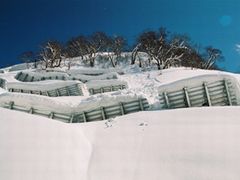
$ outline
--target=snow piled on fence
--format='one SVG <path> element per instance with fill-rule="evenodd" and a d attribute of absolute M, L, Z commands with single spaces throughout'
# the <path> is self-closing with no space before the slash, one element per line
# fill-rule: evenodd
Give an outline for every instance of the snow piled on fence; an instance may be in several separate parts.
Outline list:
<path fill-rule="evenodd" d="M 34 82 L 11 82 L 7 83 L 7 88 L 21 89 L 28 90 L 45 91 L 57 89 L 57 88 L 61 88 L 66 86 L 70 86 L 76 84 L 80 84 L 83 89 L 85 85 L 82 83 L 78 81 L 70 81 L 52 80 L 44 80 L 46 81 Z"/>
<path fill-rule="evenodd" d="M 49 97 L 36 95 L 32 94 L 14 93 L 8 93 L 8 92 L 0 94 L 0 106 L 6 106 L 13 100 L 14 104 L 25 108 L 28 109 L 32 108 L 49 112 L 50 111 L 57 113 L 67 113 L 65 114 L 79 113 L 85 111 L 90 110 L 104 106 L 109 106 L 117 104 L 121 102 L 127 102 L 135 100 L 137 100 L 143 96 L 139 95 L 130 94 L 126 95 L 123 95 L 119 92 L 118 92 L 99 94 L 92 96 L 85 97 L 81 96 L 76 96 L 54 97 Z"/>

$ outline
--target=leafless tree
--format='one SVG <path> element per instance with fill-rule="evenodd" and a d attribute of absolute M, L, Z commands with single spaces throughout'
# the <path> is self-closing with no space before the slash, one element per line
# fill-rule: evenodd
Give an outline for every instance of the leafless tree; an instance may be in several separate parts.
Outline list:
<path fill-rule="evenodd" d="M 70 58 L 75 57 L 79 57 L 79 55 L 83 59 L 87 52 L 86 50 L 87 38 L 83 36 L 77 36 L 79 37 L 73 38 L 67 42 L 65 50 L 66 54 L 66 56 Z"/>
<path fill-rule="evenodd" d="M 223 58 L 221 50 L 214 48 L 210 46 L 206 48 L 207 56 L 202 68 L 205 69 L 210 69 L 214 68 L 214 66 L 218 59 L 219 60 L 223 59 Z"/>
<path fill-rule="evenodd" d="M 103 32 L 96 32 L 91 35 L 91 36 L 87 38 L 87 43 L 86 41 L 85 47 L 86 53 L 88 57 L 88 61 L 90 62 L 90 66 L 93 67 L 94 67 L 96 58 L 97 57 L 97 53 L 103 51 L 106 47 L 108 40 L 108 39 L 107 35 Z"/>
<path fill-rule="evenodd" d="M 121 56 L 123 50 L 126 44 L 126 40 L 121 36 L 116 36 L 114 37 L 108 37 L 108 41 L 107 42 L 106 47 L 108 54 L 108 56 L 111 61 L 112 66 L 115 67 Z"/>
<path fill-rule="evenodd" d="M 40 59 L 43 64 L 43 68 L 45 68 L 45 69 L 49 67 L 51 68 L 60 67 L 63 58 L 62 51 L 62 45 L 57 41 L 49 41 L 43 45 L 39 54 Z"/>
<path fill-rule="evenodd" d="M 160 28 L 159 32 L 151 31 L 145 32 L 141 34 L 138 40 L 139 43 L 141 43 L 141 48 L 149 55 L 150 59 L 156 60 L 155 61 L 159 70 L 164 69 L 168 67 L 176 64 L 180 64 L 182 56 L 185 54 L 181 53 L 179 55 L 179 49 L 186 49 L 185 42 L 178 38 L 174 38 L 170 40 L 167 39 L 167 33 L 166 29 L 162 28 Z"/>
<path fill-rule="evenodd" d="M 134 46 L 133 50 L 131 52 L 131 65 L 135 64 L 138 53 L 141 45 L 141 43 L 138 43 L 138 44 Z"/>

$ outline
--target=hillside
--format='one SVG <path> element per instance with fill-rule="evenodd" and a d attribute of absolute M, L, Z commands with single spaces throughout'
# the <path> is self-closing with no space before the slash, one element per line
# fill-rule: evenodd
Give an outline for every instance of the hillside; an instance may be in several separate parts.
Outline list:
<path fill-rule="evenodd" d="M 0 179 L 14 180 L 18 179 L 31 180 L 54 179 L 63 180 L 67 179 L 100 180 L 117 179 L 132 180 L 158 179 L 175 180 L 197 179 L 201 180 L 212 179 L 239 179 L 240 158 L 238 141 L 240 134 L 239 124 L 240 107 L 236 106 L 240 101 L 239 75 L 225 72 L 194 69 L 182 67 L 163 70 L 143 70 L 136 66 L 128 66 L 123 64 L 120 68 L 105 68 L 98 66 L 94 68 L 87 68 L 78 63 L 69 70 L 62 68 L 49 72 L 23 68 L 19 70 L 16 65 L 10 72 L 11 67 L 3 69 L 4 73 L 0 73 L 1 84 L 0 93 L 0 110 L 1 114 L 0 123 Z M 121 113 L 110 116 L 110 113 L 118 112 L 118 110 L 107 110 L 117 105 L 124 108 Z M 167 93 L 169 102 L 161 99 L 163 93 Z M 183 96 L 172 96 L 173 92 L 180 95 L 183 91 Z M 178 109 L 176 103 L 186 108 Z M 207 92 L 207 96 L 202 98 L 201 94 Z M 84 115 L 85 119 L 81 119 L 80 115 Z M 195 92 L 195 88 L 202 88 Z M 170 109 L 165 105 L 171 105 Z M 100 115 L 97 113 L 100 107 Z"/>

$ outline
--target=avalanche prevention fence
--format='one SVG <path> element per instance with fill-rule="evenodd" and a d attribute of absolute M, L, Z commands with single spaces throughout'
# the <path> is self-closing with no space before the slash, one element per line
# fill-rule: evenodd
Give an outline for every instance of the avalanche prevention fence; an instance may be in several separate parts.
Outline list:
<path fill-rule="evenodd" d="M 146 98 L 139 98 L 139 99 L 126 102 L 115 102 L 117 103 L 110 106 L 103 106 L 93 109 L 85 111 L 81 111 L 78 113 L 72 113 L 67 114 L 54 112 L 50 111 L 42 110 L 37 109 L 33 107 L 29 108 L 23 107 L 14 103 L 14 101 L 10 101 L 10 102 L 5 104 L 3 107 L 8 109 L 20 111 L 25 112 L 32 114 L 44 116 L 53 119 L 59 120 L 66 123 L 80 123 L 87 122 L 104 120 L 118 116 L 120 116 L 140 111 L 144 111 L 148 109 L 150 107 Z"/>
<path fill-rule="evenodd" d="M 66 86 L 59 88 L 54 89 L 45 91 L 37 90 L 31 90 L 11 88 L 8 89 L 9 92 L 26 93 L 30 94 L 34 94 L 46 96 L 52 97 L 65 96 L 83 96 L 83 94 L 81 84 L 80 84 L 77 83 L 72 85 Z"/>
<path fill-rule="evenodd" d="M 66 76 L 61 75 L 49 76 L 36 77 L 28 74 L 28 73 L 23 72 L 19 72 L 15 77 L 15 79 L 16 79 L 22 82 L 32 82 L 36 81 L 51 80 L 66 80 Z"/>
<path fill-rule="evenodd" d="M 237 105 L 237 101 L 233 86 L 230 80 L 223 79 L 218 81 L 212 82 L 211 83 L 203 82 L 202 85 L 193 87 L 185 87 L 176 91 L 171 92 L 167 92 L 165 91 L 160 93 L 159 96 L 160 102 L 163 106 L 161 107 L 164 109 L 169 109 L 182 108 L 191 107 L 212 106 L 228 106 Z"/>
<path fill-rule="evenodd" d="M 50 75 L 37 73 L 35 72 L 29 73 L 23 72 L 19 72 L 14 78 L 22 82 L 31 82 L 49 80 L 77 80 L 82 82 L 85 83 L 91 80 L 96 80 L 113 79 L 117 79 L 117 77 L 116 73 L 112 73 L 96 75 L 82 75 L 84 74 L 76 75 L 70 75 L 66 73 L 55 73 Z"/>
<path fill-rule="evenodd" d="M 103 86 L 104 87 L 96 88 L 89 88 L 89 91 L 90 95 L 98 94 L 100 93 L 111 92 L 125 89 L 128 87 L 124 84 L 121 84 L 119 85 Z"/>

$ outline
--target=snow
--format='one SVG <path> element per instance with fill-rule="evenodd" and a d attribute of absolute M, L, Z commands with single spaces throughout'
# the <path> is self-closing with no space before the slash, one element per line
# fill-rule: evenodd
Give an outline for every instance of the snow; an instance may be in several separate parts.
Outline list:
<path fill-rule="evenodd" d="M 117 118 L 112 122 L 110 122 L 112 126 L 106 126 L 104 122 L 92 124 L 84 124 L 86 129 L 83 128 L 85 132 L 94 131 L 94 135 L 91 135 L 94 148 L 90 161 L 89 172 L 89 179 L 103 180 L 107 179 L 122 180 L 120 179 L 129 180 L 136 179 L 140 180 L 151 179 L 183 180 L 188 179 L 196 179 L 200 180 L 213 179 L 223 180 L 228 179 L 239 179 L 240 157 L 239 153 L 240 147 L 238 141 L 240 133 L 239 119 L 235 117 L 240 115 L 239 107 L 223 108 L 199 108 L 172 110 L 168 111 L 149 112 L 147 113 L 143 112 Z M 93 131 L 92 126 L 96 126 Z"/>
<path fill-rule="evenodd" d="M 68 80 L 75 77 L 89 81 L 81 85 L 91 88 L 122 84 L 127 85 L 127 89 L 90 96 L 87 92 L 84 96 L 64 97 L 48 97 L 30 94 L 10 93 L 0 88 L 0 107 L 13 100 L 18 105 L 28 108 L 32 107 L 42 110 L 68 114 L 82 112 L 102 106 L 106 106 L 138 99 L 140 97 L 146 97 L 151 106 L 151 111 L 139 112 L 104 121 L 69 124 L 46 118 L 17 111 L 0 108 L 0 179 L 14 180 L 18 179 L 31 180 L 55 180 L 76 179 L 87 180 L 144 180 L 148 179 L 153 180 L 163 179 L 168 180 L 184 180 L 188 179 L 205 180 L 210 180 L 214 179 L 223 180 L 229 179 L 234 180 L 240 179 L 240 147 L 239 143 L 240 131 L 240 106 L 187 108 L 171 110 L 160 110 L 159 93 L 164 90 L 171 90 L 198 85 L 204 82 L 211 82 L 226 79 L 232 82 L 239 104 L 240 90 L 240 75 L 218 71 L 208 71 L 181 67 L 158 71 L 156 70 L 141 69 L 136 65 L 131 66 L 123 63 L 118 65 L 123 69 L 104 69 L 100 67 L 109 67 L 109 62 L 103 65 L 98 64 L 101 58 L 98 59 L 96 68 L 87 68 L 82 66 L 78 58 L 74 58 L 75 66 L 68 70 L 64 68 L 53 69 L 48 72 L 23 69 L 23 65 L 16 66 L 3 69 L 5 73 L 0 73 L 0 78 L 6 80 L 6 87 L 27 88 L 37 90 L 46 90 L 78 82 Z M 19 71 L 11 71 L 17 69 L 39 78 L 46 77 L 65 76 L 67 81 L 50 80 L 35 82 L 19 82 L 14 78 Z M 125 58 L 129 58 L 129 53 L 125 53 Z M 139 58 L 148 59 L 145 55 Z M 118 79 L 107 79 L 115 76 Z"/>
<path fill-rule="evenodd" d="M 1 160 L 0 165 L 0 179 L 6 179 L 10 180 L 21 179 L 30 180 L 51 179 L 71 179 L 96 180 L 117 179 L 131 180 L 136 179 L 140 180 L 151 179 L 181 180 L 190 179 L 206 180 L 215 179 L 221 180 L 232 179 L 236 180 L 240 178 L 239 167 L 240 169 L 240 147 L 238 142 L 240 134 L 240 123 L 238 118 L 240 114 L 240 107 L 212 107 L 210 108 L 195 108 L 161 111 L 144 112 L 136 113 L 120 117 L 110 121 L 104 121 L 81 124 L 66 124 L 44 118 L 18 112 L 14 112 L 4 109 L 0 109 L 1 114 L 4 118 L 0 118 L 0 156 Z"/>
<path fill-rule="evenodd" d="M 19 112 L 15 112 L 0 108 L 1 115 L 0 122 L 0 179 L 13 180 L 34 180 L 40 180 L 44 179 L 49 180 L 59 179 L 57 180 L 76 179 L 86 179 L 87 175 L 88 165 L 92 149 L 91 145 L 83 133 L 79 128 L 55 121 L 50 121 L 47 118 L 35 116 Z"/>

